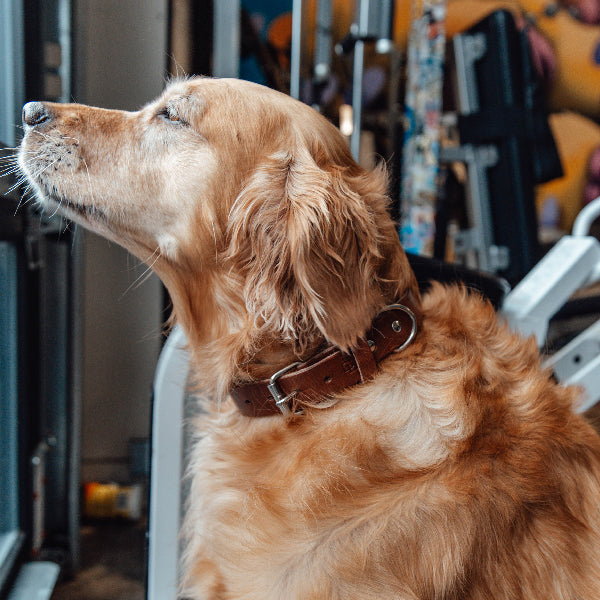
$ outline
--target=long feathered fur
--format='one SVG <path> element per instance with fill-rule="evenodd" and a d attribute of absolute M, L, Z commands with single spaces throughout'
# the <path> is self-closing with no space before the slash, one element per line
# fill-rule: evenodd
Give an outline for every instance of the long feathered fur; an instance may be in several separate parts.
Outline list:
<path fill-rule="evenodd" d="M 190 492 L 184 527 L 182 596 L 196 600 L 346 600 L 350 599 L 453 600 L 592 600 L 600 597 L 600 443 L 594 430 L 573 410 L 579 391 L 557 385 L 541 366 L 535 342 L 521 339 L 498 321 L 490 304 L 463 289 L 435 285 L 422 300 L 388 212 L 384 169 L 368 172 L 356 165 L 338 131 L 312 109 L 263 87 L 239 81 L 194 79 L 173 83 L 160 98 L 135 114 L 73 106 L 46 105 L 50 118 L 26 132 L 20 163 L 42 202 L 123 245 L 142 258 L 152 256 L 152 266 L 169 288 L 176 318 L 186 331 L 196 380 L 209 397 L 196 429 L 196 444 L 189 464 Z M 352 351 L 380 308 L 409 294 L 424 316 L 414 343 L 383 361 L 375 378 L 336 394 L 323 409 L 307 406 L 301 416 L 251 419 L 240 415 L 227 398 L 229 386 L 264 377 L 331 344 Z"/>

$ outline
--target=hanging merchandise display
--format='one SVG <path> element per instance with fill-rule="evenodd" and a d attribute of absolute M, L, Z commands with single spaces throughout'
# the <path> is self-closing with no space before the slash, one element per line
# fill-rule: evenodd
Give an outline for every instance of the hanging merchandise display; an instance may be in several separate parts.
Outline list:
<path fill-rule="evenodd" d="M 401 222 L 400 235 L 404 248 L 409 252 L 428 256 L 432 256 L 435 227 L 435 200 L 438 194 L 439 154 L 439 128 L 442 106 L 443 70 L 444 66 L 446 5 L 445 0 L 414 0 L 412 24 L 409 36 L 407 59 L 407 77 L 405 107 L 405 131 L 403 149 L 401 197 Z"/>

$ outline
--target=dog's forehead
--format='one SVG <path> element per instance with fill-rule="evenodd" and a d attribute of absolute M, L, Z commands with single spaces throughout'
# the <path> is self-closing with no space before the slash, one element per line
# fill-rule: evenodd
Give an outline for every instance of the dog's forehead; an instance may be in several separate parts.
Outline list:
<path fill-rule="evenodd" d="M 180 98 L 193 100 L 206 108 L 215 101 L 221 105 L 227 98 L 233 106 L 247 105 L 256 108 L 267 105 L 271 109 L 280 108 L 284 110 L 289 109 L 290 97 L 267 87 L 251 82 L 238 79 L 202 77 L 195 77 L 183 80 L 176 80 L 167 86 L 160 100 L 166 102 Z"/>
<path fill-rule="evenodd" d="M 163 92 L 163 96 L 170 96 L 185 95 L 189 94 L 193 92 L 195 87 L 191 80 L 179 79 L 181 80 L 175 80 L 168 84 Z"/>
<path fill-rule="evenodd" d="M 176 80 L 168 85 L 163 92 L 155 101 L 155 103 L 166 103 L 176 101 L 189 99 L 197 102 L 201 100 L 202 96 L 197 86 L 193 84 L 193 80 Z"/>

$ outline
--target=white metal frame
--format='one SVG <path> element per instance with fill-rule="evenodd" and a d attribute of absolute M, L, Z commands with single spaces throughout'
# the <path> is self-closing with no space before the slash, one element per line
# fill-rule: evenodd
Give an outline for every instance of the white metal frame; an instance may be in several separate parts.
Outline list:
<path fill-rule="evenodd" d="M 565 385 L 576 385 L 582 387 L 585 391 L 583 402 L 577 407 L 578 411 L 584 411 L 600 401 L 600 321 L 597 321 L 558 352 L 545 361 L 544 366 L 551 368 L 559 381 Z"/>
<path fill-rule="evenodd" d="M 515 329 L 526 335 L 535 334 L 539 347 L 544 344 L 550 319 L 571 295 L 582 286 L 600 280 L 600 244 L 597 239 L 589 235 L 589 230 L 593 222 L 600 217 L 600 197 L 581 210 L 573 226 L 573 235 L 562 238 L 556 245 L 507 297 L 501 312 Z M 600 401 L 600 320 L 578 336 L 571 342 L 544 362 L 544 366 L 552 369 L 558 380 L 565 385 L 579 385 L 585 392 L 584 400 L 577 408 L 581 413 Z"/>
<path fill-rule="evenodd" d="M 539 346 L 542 347 L 545 341 L 550 319 L 575 291 L 584 285 L 600 261 L 600 243 L 595 238 L 587 237 L 564 236 L 554 247 L 508 295 L 503 304 L 501 312 L 511 325 L 525 336 L 535 335 Z"/>
<path fill-rule="evenodd" d="M 214 3 L 214 26 L 213 31 L 214 35 L 213 52 L 213 76 L 239 78 L 239 70 L 241 35 L 241 4 L 240 0 L 220 0 Z"/>
<path fill-rule="evenodd" d="M 186 338 L 180 327 L 176 326 L 169 336 L 159 358 L 154 384 L 154 401 L 152 425 L 152 447 L 150 493 L 148 584 L 147 600 L 176 600 L 179 580 L 179 562 L 180 550 L 179 535 L 181 516 L 181 492 L 183 472 L 183 420 L 187 380 L 189 371 L 189 357 L 186 347 Z"/>
<path fill-rule="evenodd" d="M 21 568 L 12 587 L 8 596 L 7 600 L 49 600 L 53 592 L 54 587 L 59 576 L 60 568 L 58 564 L 47 561 L 41 561 L 27 563 Z"/>

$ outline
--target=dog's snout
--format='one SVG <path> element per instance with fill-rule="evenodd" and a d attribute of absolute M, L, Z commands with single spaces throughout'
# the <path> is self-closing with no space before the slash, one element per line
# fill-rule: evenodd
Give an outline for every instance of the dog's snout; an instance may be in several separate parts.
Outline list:
<path fill-rule="evenodd" d="M 22 115 L 22 119 L 24 127 L 33 127 L 41 124 L 51 119 L 50 113 L 42 102 L 29 102 L 24 105 Z"/>

